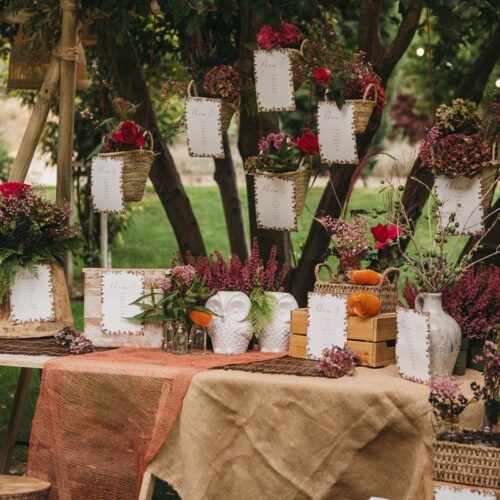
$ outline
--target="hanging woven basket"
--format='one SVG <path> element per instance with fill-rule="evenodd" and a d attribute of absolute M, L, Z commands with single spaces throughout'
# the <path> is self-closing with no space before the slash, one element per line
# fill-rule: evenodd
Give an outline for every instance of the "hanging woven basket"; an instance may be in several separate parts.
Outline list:
<path fill-rule="evenodd" d="M 308 40 L 306 38 L 302 43 L 299 50 L 295 49 L 287 49 L 289 52 L 292 65 L 294 90 L 297 91 L 307 77 L 307 69 L 305 65 L 305 60 L 304 56 L 303 51 L 305 45 Z"/>
<path fill-rule="evenodd" d="M 144 133 L 150 137 L 150 149 L 138 149 L 130 151 L 123 151 L 107 153 L 101 153 L 97 156 L 108 158 L 114 158 L 121 159 L 123 163 L 123 194 L 125 202 L 135 202 L 140 201 L 143 197 L 147 180 L 155 155 L 153 148 L 153 138 L 151 132 L 147 131 Z"/>
<path fill-rule="evenodd" d="M 221 124 L 222 136 L 226 133 L 229 127 L 232 117 L 239 107 L 241 102 L 241 98 L 242 97 L 238 96 L 238 100 L 236 104 L 224 99 L 220 99 L 221 101 Z M 198 97 L 196 86 L 194 80 L 190 80 L 187 90 L 187 94 L 188 98 L 193 97 L 191 92 L 194 91 L 194 96 Z"/>
<path fill-rule="evenodd" d="M 366 88 L 363 95 L 362 99 L 353 100 L 355 107 L 355 130 L 356 134 L 360 134 L 364 133 L 377 102 L 378 95 L 377 90 L 374 84 L 369 84 Z M 367 99 L 367 97 L 371 88 L 373 88 L 374 92 L 374 100 Z"/>
<path fill-rule="evenodd" d="M 385 269 L 382 274 L 379 285 L 367 285 L 353 284 L 349 282 L 344 282 L 344 275 L 340 274 L 335 275 L 329 265 L 325 263 L 316 264 L 315 271 L 315 279 L 314 292 L 326 294 L 335 294 L 348 296 L 356 292 L 363 291 L 371 292 L 378 297 L 382 305 L 381 314 L 395 312 L 398 305 L 398 289 L 399 269 L 393 267 Z M 330 277 L 330 281 L 325 281 L 320 278 L 320 271 L 322 267 L 326 268 Z M 389 281 L 388 276 L 391 272 L 395 274 L 392 282 Z"/>
<path fill-rule="evenodd" d="M 295 171 L 281 173 L 269 172 L 262 170 L 265 166 L 265 157 L 261 155 L 248 157 L 245 163 L 245 168 L 251 175 L 255 173 L 273 178 L 286 178 L 295 180 L 296 204 L 296 214 L 299 215 L 302 213 L 305 203 L 310 179 L 312 175 L 312 169 L 305 166 L 305 157 L 302 157 L 297 170 Z"/>
<path fill-rule="evenodd" d="M 7 87 L 11 89 L 40 90 L 51 59 L 51 53 L 46 47 L 40 46 L 34 50 L 27 41 L 21 24 L 18 31 L 10 53 Z M 84 90 L 88 89 L 89 85 L 87 74 L 85 53 L 82 44 L 78 41 L 77 50 L 76 73 L 76 90 Z"/>

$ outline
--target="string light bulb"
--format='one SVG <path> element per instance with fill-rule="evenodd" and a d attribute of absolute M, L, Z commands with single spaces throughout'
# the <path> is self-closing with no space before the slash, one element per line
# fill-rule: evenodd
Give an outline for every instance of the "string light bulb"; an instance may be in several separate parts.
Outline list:
<path fill-rule="evenodd" d="M 497 88 L 500 88 L 500 78 L 496 80 L 495 85 Z"/>
<path fill-rule="evenodd" d="M 416 51 L 416 55 L 419 57 L 422 57 L 425 53 L 425 51 L 423 47 L 418 47 Z"/>

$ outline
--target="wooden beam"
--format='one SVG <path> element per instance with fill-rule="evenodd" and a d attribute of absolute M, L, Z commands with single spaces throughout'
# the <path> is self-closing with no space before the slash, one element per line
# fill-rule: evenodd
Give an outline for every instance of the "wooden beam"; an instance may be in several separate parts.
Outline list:
<path fill-rule="evenodd" d="M 73 185 L 72 176 L 72 162 L 75 106 L 76 78 L 77 38 L 77 20 L 74 0 L 61 0 L 62 18 L 62 28 L 60 48 L 61 68 L 60 91 L 60 102 L 57 159 L 57 190 L 56 201 L 60 205 L 67 201 L 71 201 L 71 194 Z"/>
<path fill-rule="evenodd" d="M 26 177 L 42 132 L 43 127 L 46 122 L 51 103 L 57 90 L 60 76 L 60 66 L 58 57 L 52 57 L 37 98 L 31 115 L 20 145 L 9 176 L 9 181 L 23 183 Z"/>

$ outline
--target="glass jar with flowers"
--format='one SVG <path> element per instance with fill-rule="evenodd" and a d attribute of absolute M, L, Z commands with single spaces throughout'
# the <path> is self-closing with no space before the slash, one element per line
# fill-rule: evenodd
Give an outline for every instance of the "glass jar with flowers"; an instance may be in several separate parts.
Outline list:
<path fill-rule="evenodd" d="M 203 305 L 213 293 L 206 287 L 204 282 L 196 277 L 194 267 L 188 265 L 174 267 L 165 278 L 157 281 L 151 288 L 150 292 L 140 297 L 132 303 L 139 306 L 144 311 L 129 319 L 133 321 L 146 322 L 161 322 L 165 325 L 164 331 L 169 333 L 169 338 L 165 338 L 164 348 L 175 354 L 186 354 L 188 350 L 189 333 L 197 318 L 195 312 L 204 313 L 204 322 L 214 313 Z"/>
<path fill-rule="evenodd" d="M 135 122 L 129 118 L 135 113 L 138 105 L 134 105 L 122 98 L 114 98 L 113 107 L 117 115 L 100 122 L 94 116 L 87 108 L 80 113 L 82 117 L 88 119 L 93 126 L 102 134 L 103 140 L 89 156 L 89 158 L 97 154 L 105 158 L 116 158 L 121 160 L 123 164 L 123 193 L 124 201 L 129 202 L 140 201 L 143 196 L 150 169 L 155 156 L 153 149 L 153 137 L 149 131 L 145 131 Z"/>

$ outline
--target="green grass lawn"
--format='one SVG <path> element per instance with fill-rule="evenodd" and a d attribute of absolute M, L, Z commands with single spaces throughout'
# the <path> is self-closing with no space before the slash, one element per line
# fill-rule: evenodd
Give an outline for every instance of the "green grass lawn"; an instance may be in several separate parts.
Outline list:
<path fill-rule="evenodd" d="M 114 268 L 158 268 L 170 266 L 171 255 L 177 248 L 175 237 L 160 202 L 154 193 L 149 192 L 139 206 L 140 210 L 134 212 L 131 225 L 120 240 L 115 243 L 112 250 L 112 260 Z M 217 187 L 187 187 L 187 191 L 199 222 L 208 253 L 218 249 L 227 257 L 230 253 L 221 200 Z M 0 446 L 2 445 L 15 390 L 19 369 L 0 367 Z M 315 211 L 322 192 L 322 188 L 313 188 L 308 195 L 307 205 L 298 221 L 299 231 L 291 234 L 295 253 L 300 251 L 300 244 L 304 243 L 312 220 L 311 213 Z M 34 373 L 24 414 L 19 439 L 29 441 L 31 423 L 39 390 L 39 373 Z M 368 209 L 384 206 L 376 188 L 360 188 L 354 190 L 349 208 Z M 83 302 L 74 302 L 72 306 L 75 320 L 75 325 L 78 330 L 83 330 Z M 27 455 L 27 448 L 16 447 L 15 462 L 19 464 L 25 462 Z M 420 228 L 415 235 L 423 245 L 430 243 L 429 235 Z M 245 190 L 241 188 L 240 193 L 246 211 L 246 199 Z M 75 268 L 75 275 L 81 279 L 81 266 Z M 462 244 L 456 246 L 459 252 Z"/>

